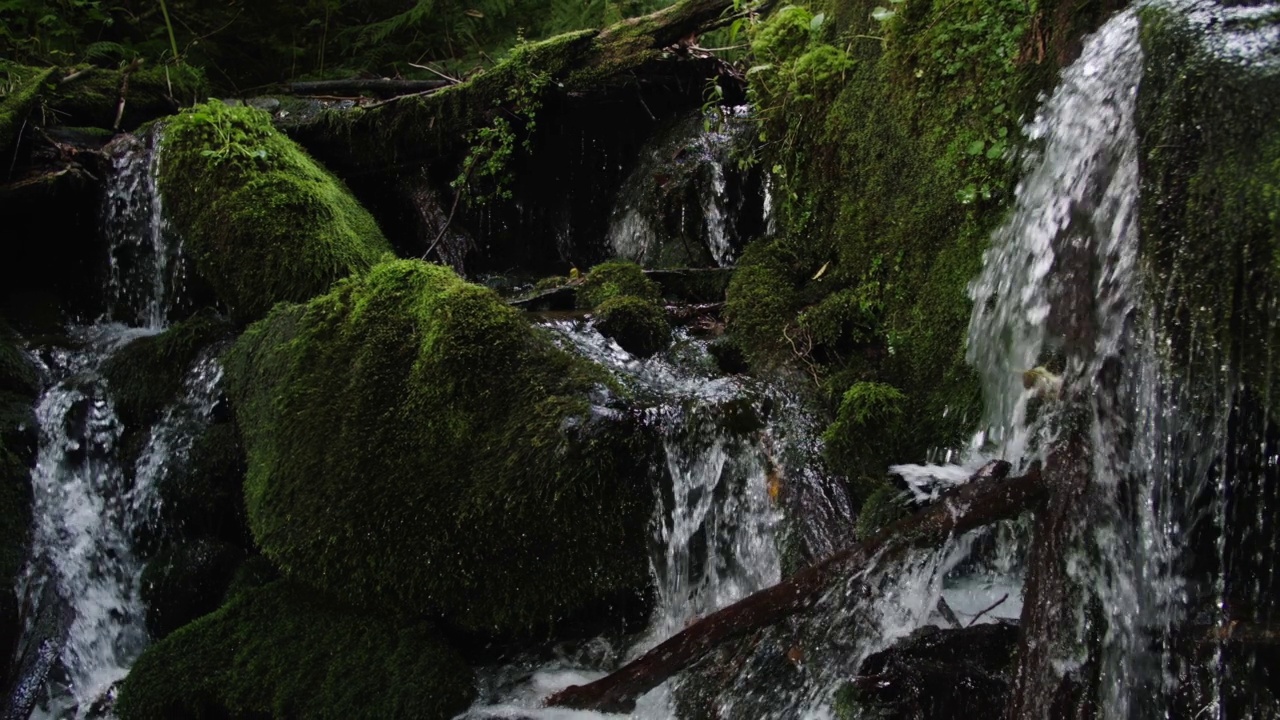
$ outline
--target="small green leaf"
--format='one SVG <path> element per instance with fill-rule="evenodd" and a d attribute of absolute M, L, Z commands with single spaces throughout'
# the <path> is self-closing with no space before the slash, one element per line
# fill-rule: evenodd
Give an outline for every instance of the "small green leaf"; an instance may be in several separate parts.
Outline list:
<path fill-rule="evenodd" d="M 882 6 L 878 6 L 871 12 L 871 18 L 879 22 L 885 22 L 895 16 L 896 12 Z"/>
<path fill-rule="evenodd" d="M 985 140 L 974 140 L 969 145 L 967 149 L 967 153 L 972 156 L 980 155 L 985 150 L 986 146 Z"/>
<path fill-rule="evenodd" d="M 825 13 L 819 13 L 813 17 L 809 24 L 810 30 L 815 31 L 819 30 L 825 21 Z"/>
<path fill-rule="evenodd" d="M 998 159 L 1003 156 L 1006 145 L 1002 142 L 997 142 L 992 144 L 985 154 L 988 159 Z"/>
<path fill-rule="evenodd" d="M 978 194 L 978 190 L 976 186 L 971 183 L 957 192 L 957 200 L 962 204 L 972 204 L 977 198 Z"/>
<path fill-rule="evenodd" d="M 1007 137 L 1009 132 L 1008 127 L 1001 127 L 997 132 L 997 138 L 1003 139 Z"/>

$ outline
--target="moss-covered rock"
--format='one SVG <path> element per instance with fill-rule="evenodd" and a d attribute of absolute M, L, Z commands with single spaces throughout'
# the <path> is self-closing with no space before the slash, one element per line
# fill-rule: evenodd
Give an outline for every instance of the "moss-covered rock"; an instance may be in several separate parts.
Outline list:
<path fill-rule="evenodd" d="M 823 436 L 825 451 L 829 461 L 856 474 L 874 476 L 883 475 L 891 462 L 903 450 L 901 440 L 904 424 L 904 412 L 908 398 L 898 389 L 884 383 L 857 382 L 844 393 L 834 422 L 828 427 Z"/>
<path fill-rule="evenodd" d="M 187 371 L 200 352 L 214 342 L 229 335 L 230 327 L 225 319 L 212 314 L 200 314 L 155 335 L 140 337 L 115 353 L 104 363 L 102 370 L 118 416 L 127 428 L 136 429 L 148 426 L 157 420 L 167 405 L 174 401 L 181 391 Z"/>
<path fill-rule="evenodd" d="M 1239 379 L 1244 387 L 1270 394 L 1269 405 L 1280 399 L 1280 387 L 1272 380 L 1274 363 L 1270 349 L 1280 340 L 1275 304 L 1280 297 L 1280 71 L 1268 64 L 1248 68 L 1230 53 L 1215 51 L 1201 29 L 1176 12 L 1151 7 L 1142 13 L 1142 42 L 1147 60 L 1138 101 L 1142 149 L 1143 197 L 1159 198 L 1142 204 L 1142 254 L 1151 297 L 1168 299 L 1160 310 L 1162 330 L 1170 335 L 1175 360 L 1189 375 L 1210 378 L 1228 365 L 1242 373 Z"/>
<path fill-rule="evenodd" d="M 245 491 L 250 525 L 261 548 L 289 575 L 357 603 L 421 612 L 435 611 L 463 627 L 480 632 L 529 633 L 606 601 L 632 598 L 649 583 L 644 546 L 653 495 L 647 477 L 649 440 L 625 419 L 592 407 L 586 396 L 602 387 L 600 371 L 560 350 L 489 290 L 464 282 L 446 268 L 411 260 L 380 264 L 364 277 L 342 281 L 332 292 L 305 305 L 281 305 L 242 336 L 227 357 L 229 386 L 248 454 L 249 470 Z"/>
<path fill-rule="evenodd" d="M 180 720 L 272 718 L 356 719 L 395 718 L 447 719 L 466 708 L 475 695 L 472 673 L 457 655 L 427 626 L 404 628 L 334 604 L 307 587 L 280 581 L 237 595 L 225 607 L 186 626 L 148 649 L 134 666 L 121 689 L 116 711 L 122 720 Z"/>
<path fill-rule="evenodd" d="M 147 626 L 153 637 L 163 638 L 184 625 L 218 608 L 246 554 L 242 548 L 223 542 L 200 539 L 166 547 L 149 560 L 141 575 L 141 595 L 147 606 Z"/>
<path fill-rule="evenodd" d="M 249 536 L 243 503 L 243 483 L 247 468 L 244 451 L 237 428 L 233 422 L 219 422 L 211 425 L 194 440 L 186 462 L 165 478 L 159 487 L 161 523 L 167 535 L 190 538 L 205 536 L 239 544 L 248 544 Z"/>
<path fill-rule="evenodd" d="M 247 107 L 228 107 L 215 101 L 185 111 L 170 121 L 165 132 L 159 182 L 173 226 L 183 237 L 199 271 L 239 322 L 259 318 L 279 301 L 303 301 L 325 292 L 336 279 L 366 270 L 391 249 L 371 216 L 358 203 L 343 184 L 287 138 L 274 129 L 266 112 Z"/>
<path fill-rule="evenodd" d="M 605 300 L 595 310 L 595 326 L 602 334 L 615 340 L 622 348 L 639 357 L 648 357 L 666 348 L 671 341 L 671 331 L 662 308 L 652 301 L 629 295 L 622 295 Z"/>
<path fill-rule="evenodd" d="M 610 261 L 593 267 L 583 280 L 578 289 L 577 301 L 580 308 L 594 309 L 607 300 L 621 296 L 632 296 L 658 304 L 663 300 L 660 287 L 646 276 L 638 264 L 627 261 Z"/>

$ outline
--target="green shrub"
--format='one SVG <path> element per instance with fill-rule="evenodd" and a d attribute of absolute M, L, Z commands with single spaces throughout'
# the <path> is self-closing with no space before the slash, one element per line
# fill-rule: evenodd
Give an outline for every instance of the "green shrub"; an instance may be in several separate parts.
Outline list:
<path fill-rule="evenodd" d="M 587 274 L 578 290 L 578 307 L 586 309 L 594 309 L 607 300 L 620 296 L 627 295 L 636 297 L 656 303 L 662 303 L 662 295 L 659 286 L 645 275 L 639 265 L 626 261 L 610 261 L 596 266 Z"/>
<path fill-rule="evenodd" d="M 248 454 L 249 469 L 245 492 L 250 526 L 260 547 L 286 574 L 362 605 L 379 605 L 414 613 L 439 612 L 452 622 L 480 632 L 531 633 L 612 598 L 632 598 L 649 583 L 644 547 L 653 496 L 647 477 L 649 437 L 626 422 L 593 410 L 585 397 L 603 381 L 603 372 L 563 352 L 491 291 L 462 281 L 449 269 L 413 260 L 381 263 L 363 278 L 343 280 L 330 293 L 304 305 L 282 305 L 246 331 L 227 356 L 228 383 Z"/>
<path fill-rule="evenodd" d="M 595 310 L 595 325 L 602 334 L 615 340 L 622 348 L 639 357 L 648 357 L 666 348 L 671 342 L 671 331 L 662 307 L 652 301 L 629 295 L 612 297 L 601 303 Z"/>
<path fill-rule="evenodd" d="M 472 673 L 462 660 L 427 626 L 404 628 L 340 606 L 305 587 L 282 580 L 235 596 L 225 607 L 188 625 L 150 647 L 137 661 L 121 688 L 115 711 L 122 720 L 202 720 L 210 718 L 297 718 L 344 720 L 394 718 L 446 719 L 467 708 L 475 694 Z"/>
<path fill-rule="evenodd" d="M 274 128 L 267 113 L 247 107 L 228 107 L 216 101 L 187 110 L 170 121 L 165 130 L 159 185 L 166 199 L 166 210 L 177 232 L 182 235 L 201 275 L 206 278 L 237 321 L 246 322 L 261 317 L 275 302 L 306 300 L 326 291 L 335 280 L 368 269 L 391 249 L 373 219 L 340 181 Z"/>

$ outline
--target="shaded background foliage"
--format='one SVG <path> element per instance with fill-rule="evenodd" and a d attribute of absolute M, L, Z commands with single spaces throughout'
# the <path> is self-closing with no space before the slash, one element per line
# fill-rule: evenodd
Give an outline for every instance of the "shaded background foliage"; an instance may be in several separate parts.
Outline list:
<path fill-rule="evenodd" d="M 410 65 L 432 63 L 460 74 L 486 63 L 519 39 L 535 39 L 582 28 L 596 27 L 671 5 L 671 0 L 383 0 L 308 0 L 286 3 L 245 0 L 167 0 L 163 7 L 159 0 L 0 0 L 0 57 L 28 64 L 67 64 L 87 62 L 109 66 L 138 59 L 172 62 L 176 45 L 180 60 L 207 69 L 214 83 L 237 91 L 273 82 L 305 78 L 349 76 L 358 72 L 390 76 L 431 76 L 430 72 Z M 165 17 L 166 8 L 174 36 L 171 44 Z"/>

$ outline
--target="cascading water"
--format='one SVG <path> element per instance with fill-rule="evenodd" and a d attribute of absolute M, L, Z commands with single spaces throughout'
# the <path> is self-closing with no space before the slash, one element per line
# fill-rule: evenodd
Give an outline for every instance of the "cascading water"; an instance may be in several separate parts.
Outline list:
<path fill-rule="evenodd" d="M 651 545 L 651 565 L 656 587 L 656 606 L 648 630 L 623 649 L 599 639 L 554 663 L 498 669 L 483 685 L 477 705 L 465 716 L 474 719 L 499 717 L 588 718 L 600 715 L 537 707 L 548 693 L 602 676 L 608 668 L 644 652 L 700 617 L 777 582 L 781 574 L 780 541 L 784 532 L 780 494 L 813 491 L 800 485 L 822 482 L 815 469 L 788 465 L 793 455 L 787 448 L 803 441 L 803 433 L 790 424 L 787 398 L 737 377 L 714 377 L 705 343 L 681 334 L 672 350 L 648 360 L 634 358 L 585 322 L 559 321 L 552 325 L 566 346 L 611 370 L 636 396 L 651 404 L 647 420 L 659 429 L 663 440 L 664 472 Z M 670 683 L 641 698 L 632 717 L 659 719 L 677 716 Z M 813 514 L 847 526 L 850 512 L 842 494 L 809 493 L 806 504 L 818 507 Z M 824 528 L 819 524 L 798 531 L 812 534 L 798 543 L 822 545 Z"/>
<path fill-rule="evenodd" d="M 189 450 L 193 425 L 207 422 L 217 397 L 221 372 L 211 352 L 200 356 L 188 372 L 182 396 L 150 429 L 137 460 L 125 460 L 122 438 L 126 430 L 116 412 L 101 370 L 115 353 L 130 342 L 163 331 L 182 289 L 181 256 L 160 220 L 161 204 L 154 185 L 158 130 L 141 139 L 123 138 L 112 157 L 113 170 L 103 209 L 103 225 L 110 263 L 104 319 L 94 325 L 70 328 L 68 343 L 36 352 L 48 385 L 36 408 L 41 433 L 38 460 L 32 476 L 34 527 L 30 560 L 17 592 L 24 600 L 26 627 L 19 649 L 18 682 L 10 696 L 6 718 L 77 718 L 109 716 L 114 687 L 149 642 L 139 587 L 142 561 L 134 547 L 135 540 L 156 518 L 156 486 L 163 473 Z"/>
<path fill-rule="evenodd" d="M 102 215 L 103 234 L 108 240 L 107 319 L 136 326 L 156 328 L 162 327 L 175 298 L 181 296 L 185 270 L 181 247 L 166 231 L 161 197 L 156 187 L 162 126 L 156 125 L 143 136 L 124 135 L 113 143 L 111 155 L 112 175 L 105 194 Z"/>
<path fill-rule="evenodd" d="M 712 110 L 686 118 L 659 135 L 642 151 L 640 161 L 625 181 L 612 213 L 607 240 L 613 255 L 651 267 L 731 266 L 737 253 L 749 239 L 763 230 L 767 220 L 764 189 L 755 173 L 738 168 L 734 154 L 751 134 L 747 107 Z"/>

